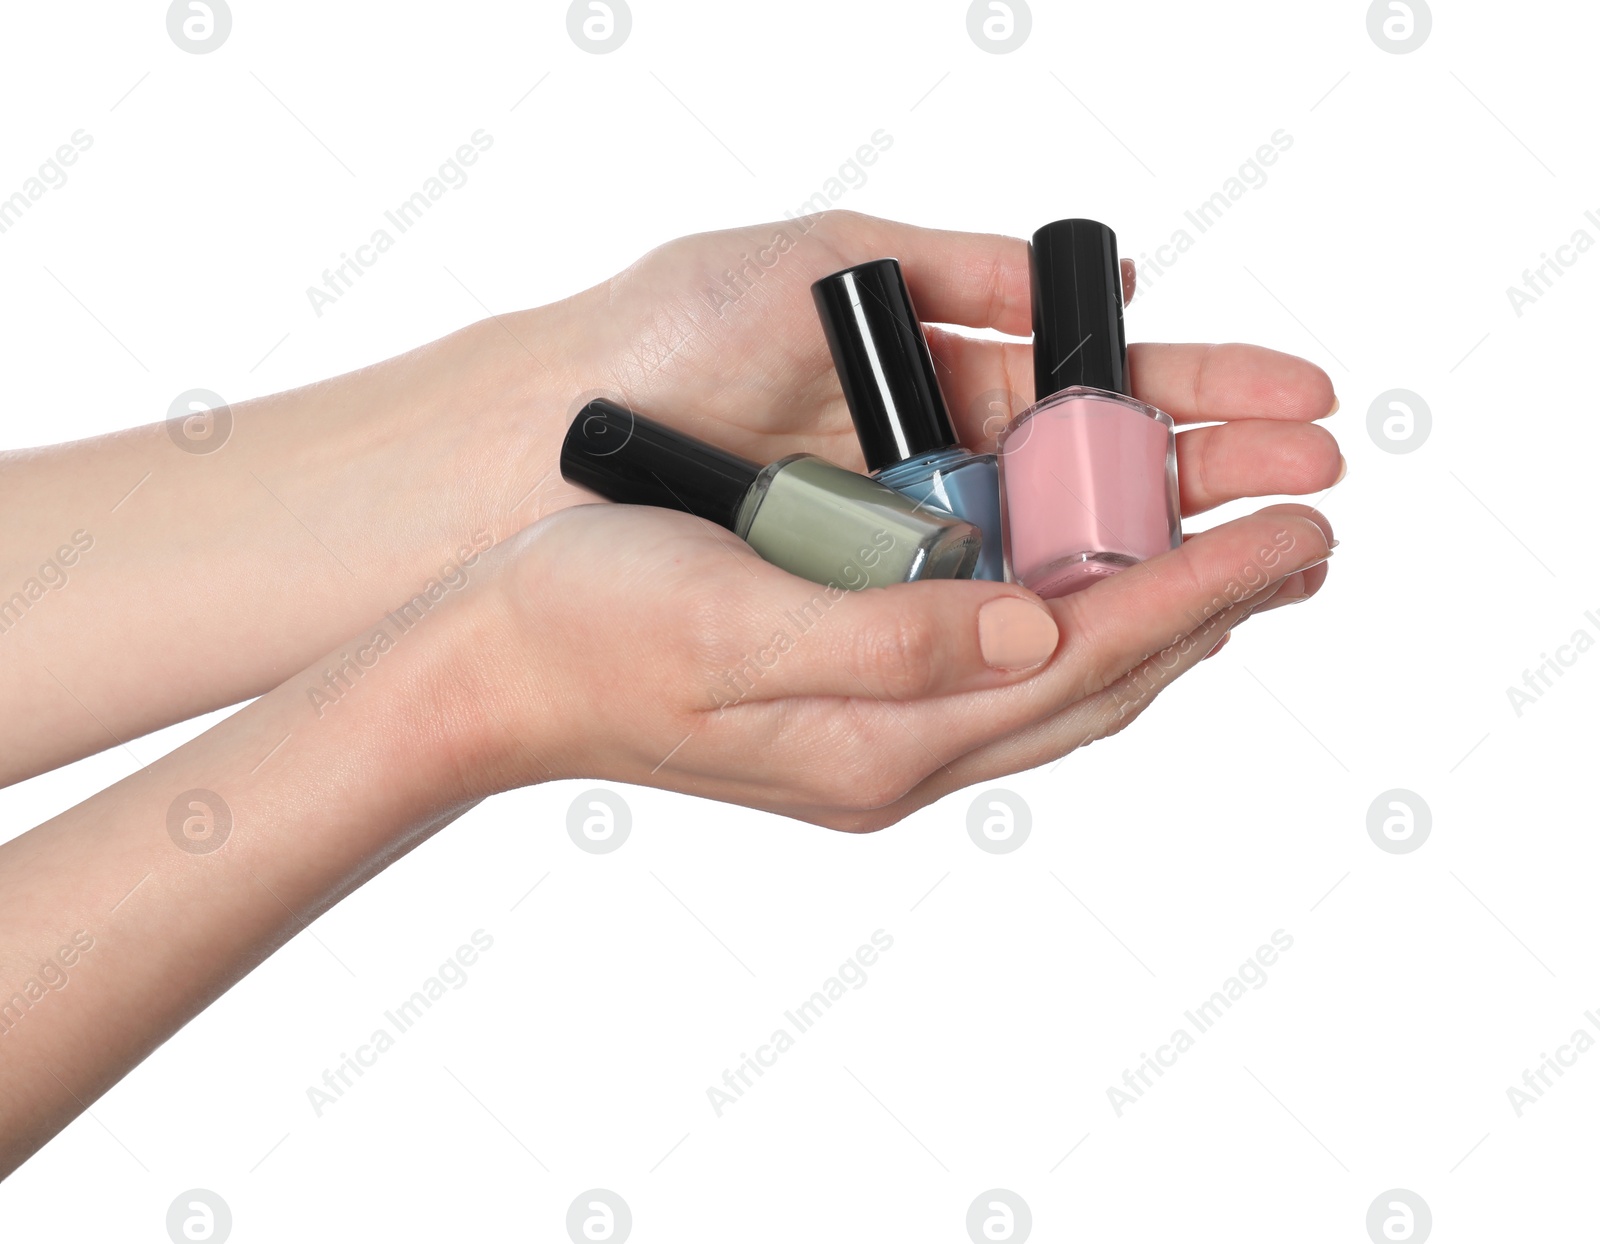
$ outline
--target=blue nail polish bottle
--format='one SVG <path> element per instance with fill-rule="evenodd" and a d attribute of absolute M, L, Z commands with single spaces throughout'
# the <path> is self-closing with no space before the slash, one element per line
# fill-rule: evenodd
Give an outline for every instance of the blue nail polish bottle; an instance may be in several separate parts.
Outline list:
<path fill-rule="evenodd" d="M 982 548 L 973 578 L 998 581 L 1004 580 L 997 458 L 991 454 L 974 454 L 958 446 L 901 462 L 876 472 L 877 479 L 925 506 L 951 513 L 978 527 L 983 534 Z"/>
<path fill-rule="evenodd" d="M 896 259 L 880 259 L 837 272 L 812 284 L 813 295 L 870 474 L 929 509 L 952 514 L 980 528 L 982 548 L 973 578 L 1004 580 L 998 462 L 993 454 L 973 454 L 960 446 L 946 407 L 931 353 Z"/>

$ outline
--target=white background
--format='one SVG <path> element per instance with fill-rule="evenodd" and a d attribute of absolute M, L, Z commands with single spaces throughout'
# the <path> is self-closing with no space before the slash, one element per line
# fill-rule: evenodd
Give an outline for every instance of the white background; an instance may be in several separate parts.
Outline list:
<path fill-rule="evenodd" d="M 1165 240 L 1278 129 L 1294 139 L 1271 173 L 1128 308 L 1134 339 L 1255 341 L 1314 358 L 1335 380 L 1349 477 L 1322 502 L 1343 541 L 1316 602 L 1253 621 L 1125 735 L 1004 785 L 1032 806 L 1032 836 L 1010 855 L 981 852 L 967 834 L 968 790 L 876 836 L 843 836 L 743 810 L 630 788 L 632 836 L 612 855 L 582 853 L 563 829 L 577 783 L 527 790 L 486 803 L 327 915 L 159 1051 L 8 1181 L 0 1198 L 6 1240 L 164 1241 L 167 1206 L 185 1188 L 213 1189 L 233 1208 L 233 1240 L 564 1239 L 567 1205 L 589 1187 L 625 1197 L 637 1240 L 964 1240 L 968 1204 L 992 1187 L 1026 1199 L 1037 1239 L 1365 1241 L 1367 1206 L 1392 1187 L 1426 1199 L 1439 1241 L 1567 1238 L 1591 1212 L 1600 1052 L 1585 1057 L 1518 1119 L 1505 1092 L 1600 1007 L 1593 901 L 1594 653 L 1518 717 L 1505 691 L 1600 610 L 1593 541 L 1595 250 L 1519 317 L 1505 292 L 1600 209 L 1593 123 L 1594 6 L 1435 3 L 1431 37 L 1402 56 L 1368 38 L 1365 3 L 1042 4 L 1020 51 L 980 51 L 952 0 L 767 4 L 634 0 L 632 36 L 607 56 L 575 47 L 560 3 L 352 4 L 234 0 L 232 36 L 206 56 L 175 48 L 160 3 L 5 6 L 0 47 L 0 193 L 9 194 L 79 128 L 94 146 L 0 241 L 0 444 L 45 444 L 162 419 L 176 393 L 205 386 L 234 401 L 331 376 L 431 339 L 485 314 L 544 303 L 596 282 L 667 238 L 791 213 L 880 128 L 894 144 L 840 205 L 925 224 L 1023 234 L 1065 214 L 1106 219 L 1135 259 Z M 480 127 L 495 140 L 470 177 L 319 319 L 305 289 Z M 305 1093 L 478 928 L 495 944 L 447 998 L 319 1119 Z M 854 990 L 719 1119 L 705 1093 L 878 928 L 895 943 Z M 1279 928 L 1294 948 L 1122 1118 L 1106 1093 Z M 0 793 L 0 833 L 17 834 L 137 767 L 120 748 Z M 1432 836 L 1409 855 L 1383 852 L 1367 834 L 1368 805 L 1390 788 L 1413 790 L 1432 810 Z M 1367 434 L 1368 405 L 1394 387 L 1425 398 L 1433 432 L 1412 454 L 1387 453 Z M 147 760 L 203 729 L 196 721 L 133 744 Z"/>

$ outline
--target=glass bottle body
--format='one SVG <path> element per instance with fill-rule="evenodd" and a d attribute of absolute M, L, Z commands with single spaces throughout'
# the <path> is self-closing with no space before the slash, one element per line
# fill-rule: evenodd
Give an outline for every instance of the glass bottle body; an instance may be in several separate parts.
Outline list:
<path fill-rule="evenodd" d="M 822 584 L 852 591 L 926 579 L 971 577 L 982 547 L 979 529 L 948 514 L 928 510 L 884 484 L 808 454 L 798 454 L 773 462 L 760 473 L 740 508 L 734 530 L 765 559 L 790 572 Z"/>
<path fill-rule="evenodd" d="M 922 505 L 946 512 L 975 525 L 982 534 L 982 548 L 972 578 L 999 581 L 1005 578 L 998 461 L 994 454 L 973 454 L 959 447 L 953 447 L 896 464 L 878 471 L 876 478 Z"/>
<path fill-rule="evenodd" d="M 1173 420 L 1162 411 L 1121 394 L 1075 385 L 1054 394 L 1018 415 L 998 440 L 1007 566 L 1014 579 L 1046 598 L 1065 596 L 1182 543 Z"/>

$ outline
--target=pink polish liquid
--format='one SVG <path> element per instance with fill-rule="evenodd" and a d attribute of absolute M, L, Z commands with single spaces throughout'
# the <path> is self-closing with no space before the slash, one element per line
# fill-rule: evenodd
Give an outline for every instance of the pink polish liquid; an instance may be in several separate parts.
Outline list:
<path fill-rule="evenodd" d="M 1046 598 L 1066 595 L 1170 548 L 1179 529 L 1172 418 L 1155 408 L 1097 389 L 1074 385 L 1023 412 L 1000 438 L 1011 577 Z"/>
<path fill-rule="evenodd" d="M 1030 252 L 1033 293 L 1035 384 L 1040 400 L 1016 417 L 998 439 L 1007 565 L 1011 577 L 1046 598 L 1064 596 L 1181 544 L 1174 425 L 1169 415 L 1127 396 L 1128 376 L 1122 314 L 1120 269 L 1113 232 L 1097 222 L 1066 219 L 1037 231 Z"/>

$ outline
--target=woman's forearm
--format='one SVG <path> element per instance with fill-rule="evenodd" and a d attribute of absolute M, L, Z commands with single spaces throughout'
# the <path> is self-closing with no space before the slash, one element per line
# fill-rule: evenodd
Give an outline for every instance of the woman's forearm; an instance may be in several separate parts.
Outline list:
<path fill-rule="evenodd" d="M 317 703 L 336 652 L 188 744 L 77 807 L 0 847 L 0 1177 L 9 1172 L 190 1019 L 334 902 L 470 806 L 473 796 L 460 785 L 447 710 L 429 689 L 436 681 L 446 634 L 437 624 L 395 641 L 334 703 Z"/>
<path fill-rule="evenodd" d="M 353 630 L 449 578 L 490 544 L 538 519 L 554 490 L 546 478 L 554 453 L 544 442 L 570 397 L 560 365 L 563 317 L 551 309 L 485 322 L 387 362 L 300 390 L 234 405 L 221 420 L 201 418 L 188 429 L 160 423 L 73 444 L 0 456 L 0 786 L 272 688 Z"/>

